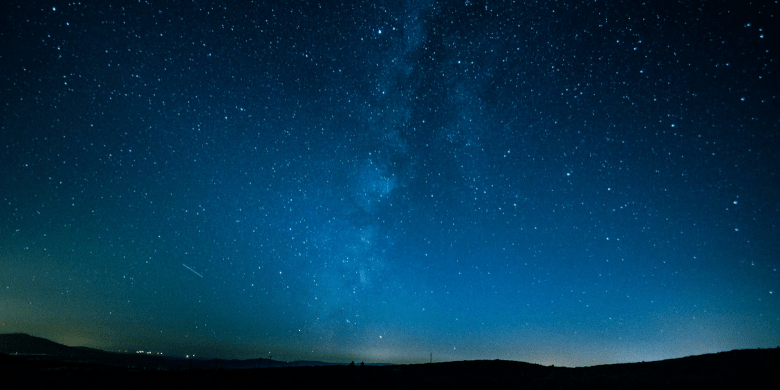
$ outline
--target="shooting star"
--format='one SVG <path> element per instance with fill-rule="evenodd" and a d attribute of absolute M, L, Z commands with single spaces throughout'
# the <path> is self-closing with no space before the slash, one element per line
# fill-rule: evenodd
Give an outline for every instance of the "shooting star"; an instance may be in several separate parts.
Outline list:
<path fill-rule="evenodd" d="M 191 268 L 185 264 L 182 263 L 183 266 L 198 276 L 202 278 L 203 278 L 203 275 L 202 275 Z"/>

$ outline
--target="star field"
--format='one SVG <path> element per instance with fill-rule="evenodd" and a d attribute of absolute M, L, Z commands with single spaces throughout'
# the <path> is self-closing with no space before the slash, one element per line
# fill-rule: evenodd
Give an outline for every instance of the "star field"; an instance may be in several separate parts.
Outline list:
<path fill-rule="evenodd" d="M 502 359 L 571 366 L 654 360 L 735 349 L 780 346 L 780 170 L 780 106 L 778 96 L 778 5 L 776 1 L 617 2 L 604 0 L 531 2 L 410 0 L 367 2 L 207 2 L 201 1 L 5 2 L 0 16 L 0 333 L 23 332 L 71 345 L 215 357 L 403 363 L 456 360 Z"/>

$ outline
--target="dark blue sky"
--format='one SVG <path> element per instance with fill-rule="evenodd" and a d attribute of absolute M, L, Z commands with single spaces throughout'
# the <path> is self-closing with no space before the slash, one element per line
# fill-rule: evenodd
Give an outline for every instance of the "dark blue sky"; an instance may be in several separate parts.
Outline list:
<path fill-rule="evenodd" d="M 780 118 L 778 60 L 780 7 L 776 2 L 460 1 L 346 2 L 4 2 L 0 12 L 0 332 L 24 332 L 72 345 L 230 358 L 272 356 L 277 359 L 411 363 L 434 360 L 505 359 L 570 366 L 662 359 L 724 350 L 780 346 Z"/>

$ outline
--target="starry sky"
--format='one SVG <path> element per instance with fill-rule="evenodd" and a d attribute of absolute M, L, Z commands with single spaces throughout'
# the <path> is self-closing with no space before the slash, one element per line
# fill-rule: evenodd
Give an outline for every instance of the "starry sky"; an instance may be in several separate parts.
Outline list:
<path fill-rule="evenodd" d="M 780 85 L 778 63 L 780 5 L 775 1 L 398 1 L 121 1 L 10 1 L 0 9 L 0 333 L 23 332 L 64 343 L 113 350 L 142 350 L 202 357 L 407 363 L 477 359 L 502 359 L 571 366 L 655 360 L 728 350 L 780 346 Z"/>

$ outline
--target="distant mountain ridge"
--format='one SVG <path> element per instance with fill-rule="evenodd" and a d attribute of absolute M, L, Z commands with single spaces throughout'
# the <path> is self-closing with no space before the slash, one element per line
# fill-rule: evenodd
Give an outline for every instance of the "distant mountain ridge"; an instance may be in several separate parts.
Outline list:
<path fill-rule="evenodd" d="M 0 334 L 0 353 L 13 354 L 17 353 L 22 354 L 35 354 L 62 353 L 67 351 L 71 348 L 46 339 L 21 333 L 14 333 L 10 334 Z"/>
<path fill-rule="evenodd" d="M 167 368 L 180 368 L 184 367 L 199 368 L 246 369 L 250 368 L 271 367 L 331 366 L 340 364 L 315 361 L 301 361 L 287 362 L 265 359 L 249 359 L 245 360 L 231 359 L 187 359 L 183 357 L 148 355 L 112 352 L 86 347 L 71 347 L 60 344 L 47 339 L 22 333 L 12 333 L 8 334 L 0 334 L 0 354 L 15 355 L 37 356 L 69 362 L 95 363 L 118 366 L 129 366 Z"/>
<path fill-rule="evenodd" d="M 22 333 L 12 333 L 10 334 L 0 334 L 0 353 L 11 354 L 38 355 L 77 355 L 111 353 L 106 351 L 87 347 L 70 347 L 51 341 L 47 339 Z"/>

